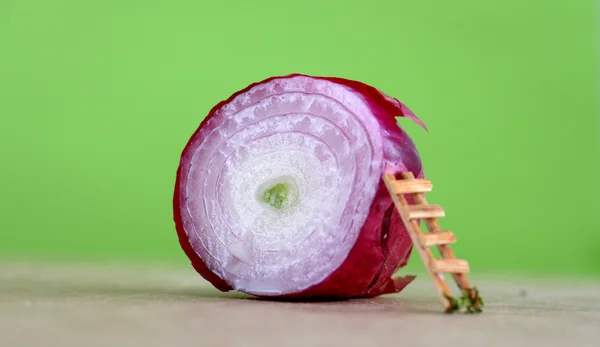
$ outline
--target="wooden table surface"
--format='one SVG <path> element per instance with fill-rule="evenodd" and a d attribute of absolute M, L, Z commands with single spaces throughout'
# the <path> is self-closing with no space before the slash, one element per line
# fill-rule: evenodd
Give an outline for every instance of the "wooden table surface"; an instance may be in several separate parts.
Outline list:
<path fill-rule="evenodd" d="M 508 282 L 471 277 L 478 286 L 487 305 L 482 315 L 443 315 L 428 278 L 420 275 L 403 293 L 372 299 L 318 303 L 294 303 L 259 300 L 240 294 L 218 292 L 187 268 L 159 269 L 91 265 L 69 266 L 46 266 L 2 263 L 0 267 L 0 347 L 34 347 L 38 346 L 77 347 L 227 346 L 405 346 L 409 347 L 428 346 L 570 346 L 575 347 L 600 346 L 600 284 L 588 282 L 512 280 Z"/>

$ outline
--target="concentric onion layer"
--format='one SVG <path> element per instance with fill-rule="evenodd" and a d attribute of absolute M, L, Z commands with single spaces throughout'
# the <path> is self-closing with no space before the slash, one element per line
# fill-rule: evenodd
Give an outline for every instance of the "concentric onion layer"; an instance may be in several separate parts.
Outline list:
<path fill-rule="evenodd" d="M 379 125 L 362 96 L 342 85 L 303 76 L 274 80 L 258 85 L 237 97 L 217 111 L 196 134 L 184 156 L 181 202 L 182 222 L 192 247 L 204 261 L 206 266 L 235 289 L 258 295 L 279 295 L 297 292 L 321 281 L 341 265 L 354 244 L 367 216 L 380 179 L 380 170 L 383 157 Z M 265 190 L 279 183 L 287 184 L 290 192 L 282 208 L 276 208 L 262 200 Z"/>
<path fill-rule="evenodd" d="M 221 290 L 233 289 L 261 296 L 371 296 L 399 290 L 410 281 L 393 281 L 390 277 L 399 266 L 405 264 L 412 245 L 381 182 L 381 173 L 408 170 L 422 178 L 421 163 L 413 143 L 397 124 L 393 116 L 406 116 L 422 124 L 404 105 L 373 88 L 355 81 L 298 75 L 271 78 L 252 85 L 216 106 L 189 141 L 182 155 L 174 197 L 175 217 L 181 244 L 198 272 Z"/>

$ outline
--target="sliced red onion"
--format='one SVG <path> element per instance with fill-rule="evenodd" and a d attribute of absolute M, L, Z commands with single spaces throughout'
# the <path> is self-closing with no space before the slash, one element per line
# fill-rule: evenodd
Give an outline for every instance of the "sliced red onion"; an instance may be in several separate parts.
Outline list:
<path fill-rule="evenodd" d="M 423 123 L 399 101 L 372 87 L 356 81 L 296 74 L 270 78 L 251 85 L 215 106 L 193 135 L 182 153 L 174 195 L 174 216 L 181 246 L 198 272 L 221 291 L 235 290 L 261 296 L 350 298 L 398 292 L 413 278 L 391 279 L 392 274 L 407 262 L 412 246 L 411 241 L 382 182 L 381 176 L 386 171 L 394 174 L 408 170 L 418 177 L 423 177 L 421 162 L 413 141 L 398 125 L 395 116 L 407 117 L 425 127 Z"/>

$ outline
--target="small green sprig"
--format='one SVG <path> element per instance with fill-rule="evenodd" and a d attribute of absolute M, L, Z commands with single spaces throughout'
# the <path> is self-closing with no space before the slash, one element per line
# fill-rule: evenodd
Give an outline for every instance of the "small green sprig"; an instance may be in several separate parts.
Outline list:
<path fill-rule="evenodd" d="M 458 299 L 455 298 L 446 294 L 443 295 L 450 303 L 449 307 L 446 309 L 446 313 L 453 313 L 462 309 L 464 309 L 466 313 L 481 313 L 484 305 L 483 301 L 481 297 L 477 288 L 467 288 L 462 291 L 462 296 Z"/>

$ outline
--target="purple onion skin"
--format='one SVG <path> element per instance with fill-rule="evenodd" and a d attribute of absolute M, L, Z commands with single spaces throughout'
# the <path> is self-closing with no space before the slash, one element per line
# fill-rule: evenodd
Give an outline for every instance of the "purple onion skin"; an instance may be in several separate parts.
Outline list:
<path fill-rule="evenodd" d="M 369 297 L 399 292 L 415 278 L 411 276 L 393 279 L 392 275 L 400 268 L 406 265 L 412 248 L 412 241 L 396 210 L 384 184 L 381 180 L 376 194 L 371 204 L 369 214 L 360 231 L 359 236 L 344 262 L 324 280 L 302 291 L 278 296 L 284 298 L 324 299 L 341 299 Z M 223 106 L 229 103 L 237 96 L 260 84 L 276 79 L 300 76 L 326 80 L 351 88 L 363 95 L 384 131 L 384 161 L 386 165 L 381 172 L 397 175 L 404 171 L 410 171 L 418 178 L 423 178 L 423 170 L 420 158 L 414 143 L 407 133 L 401 129 L 395 117 L 404 117 L 412 119 L 426 129 L 425 125 L 401 102 L 384 94 L 375 88 L 357 81 L 339 78 L 309 76 L 301 74 L 293 74 L 285 76 L 276 76 L 252 84 L 216 105 L 202 122 L 182 152 L 185 153 L 192 140 L 206 122 Z M 232 290 L 232 286 L 210 270 L 192 247 L 183 226 L 180 208 L 180 197 L 182 190 L 181 180 L 183 161 L 181 161 L 177 173 L 173 202 L 174 210 L 174 219 L 180 244 L 195 270 L 215 287 L 224 292 Z"/>

